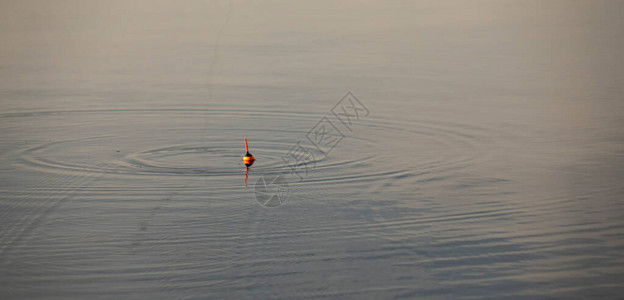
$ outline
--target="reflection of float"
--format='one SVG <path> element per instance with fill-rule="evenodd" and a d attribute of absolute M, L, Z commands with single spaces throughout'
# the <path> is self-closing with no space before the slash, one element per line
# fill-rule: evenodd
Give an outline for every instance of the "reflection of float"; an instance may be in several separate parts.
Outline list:
<path fill-rule="evenodd" d="M 246 167 L 244 175 L 245 175 L 244 179 L 244 183 L 245 187 L 247 187 L 248 171 L 248 167 Z"/>

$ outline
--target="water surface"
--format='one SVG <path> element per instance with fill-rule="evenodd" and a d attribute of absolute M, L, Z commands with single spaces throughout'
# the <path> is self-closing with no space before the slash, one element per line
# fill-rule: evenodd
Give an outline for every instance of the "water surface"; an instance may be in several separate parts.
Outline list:
<path fill-rule="evenodd" d="M 432 1 L 375 3 L 367 2 L 291 2 L 41 1 L 1 2 L 0 7 L 0 259 L 0 299 L 135 298 L 285 298 L 619 298 L 624 291 L 624 215 L 622 175 L 624 168 L 624 81 L 622 1 Z M 326 156 L 314 151 L 307 173 L 293 174 L 283 161 L 297 145 L 316 151 L 306 136 L 321 120 L 329 120 L 342 134 L 342 138 Z M 259 177 L 280 174 L 288 181 L 288 196 L 284 204 L 270 209 L 258 203 L 253 190 Z M 345 126 L 331 111 L 349 90 L 369 110 Z M 247 188 L 244 183 L 243 137 L 248 137 L 256 162 L 249 170 Z"/>

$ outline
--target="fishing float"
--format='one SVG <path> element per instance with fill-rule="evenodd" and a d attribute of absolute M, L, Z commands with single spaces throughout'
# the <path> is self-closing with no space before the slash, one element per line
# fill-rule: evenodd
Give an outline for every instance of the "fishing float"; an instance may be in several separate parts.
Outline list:
<path fill-rule="evenodd" d="M 243 158 L 243 163 L 248 167 L 249 167 L 253 164 L 255 160 L 254 156 L 249 153 L 247 138 L 245 136 L 244 138 L 245 145 L 246 151 L 246 153 Z"/>

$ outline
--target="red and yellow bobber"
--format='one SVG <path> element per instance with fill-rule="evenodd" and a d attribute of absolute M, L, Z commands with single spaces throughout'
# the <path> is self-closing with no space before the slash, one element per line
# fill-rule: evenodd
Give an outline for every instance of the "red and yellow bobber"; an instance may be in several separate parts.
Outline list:
<path fill-rule="evenodd" d="M 243 162 L 247 167 L 252 166 L 255 160 L 254 156 L 249 153 L 247 140 L 245 136 L 244 140 L 246 149 L 246 153 L 243 158 Z"/>

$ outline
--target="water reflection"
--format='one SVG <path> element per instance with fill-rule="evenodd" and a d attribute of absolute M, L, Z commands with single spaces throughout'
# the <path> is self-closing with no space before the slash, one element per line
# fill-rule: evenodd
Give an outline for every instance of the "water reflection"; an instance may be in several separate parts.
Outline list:
<path fill-rule="evenodd" d="M 244 176 L 244 185 L 246 189 L 247 187 L 248 171 L 249 167 L 247 166 L 245 167 Z"/>

